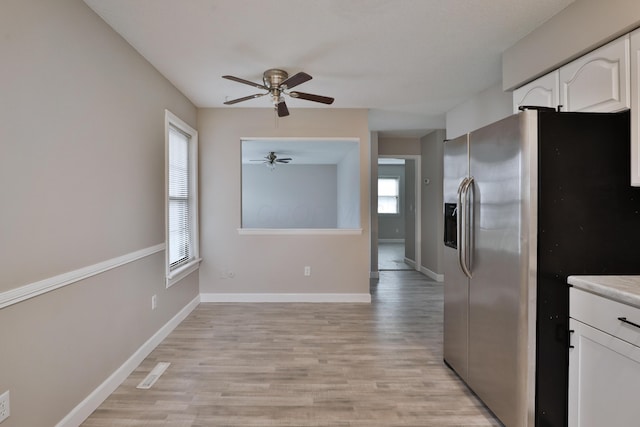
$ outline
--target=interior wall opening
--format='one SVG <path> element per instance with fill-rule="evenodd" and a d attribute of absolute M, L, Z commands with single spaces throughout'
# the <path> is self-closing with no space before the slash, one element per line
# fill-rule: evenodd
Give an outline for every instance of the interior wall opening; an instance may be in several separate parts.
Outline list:
<path fill-rule="evenodd" d="M 419 204 L 417 186 L 419 172 L 416 160 L 412 158 L 380 157 L 378 161 L 378 244 L 378 271 L 419 270 L 419 217 L 417 212 Z"/>

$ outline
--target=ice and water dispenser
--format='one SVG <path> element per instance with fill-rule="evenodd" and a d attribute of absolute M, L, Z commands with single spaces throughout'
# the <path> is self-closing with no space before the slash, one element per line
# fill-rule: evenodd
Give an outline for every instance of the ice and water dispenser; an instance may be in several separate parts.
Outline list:
<path fill-rule="evenodd" d="M 444 203 L 444 245 L 456 249 L 457 249 L 457 203 Z"/>

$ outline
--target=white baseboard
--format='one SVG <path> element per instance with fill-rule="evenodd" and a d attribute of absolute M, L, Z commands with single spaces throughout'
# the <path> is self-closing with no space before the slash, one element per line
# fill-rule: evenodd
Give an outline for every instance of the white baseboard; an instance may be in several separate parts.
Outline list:
<path fill-rule="evenodd" d="M 78 427 L 96 409 L 97 409 L 138 366 L 198 305 L 200 301 L 200 296 L 197 296 L 181 310 L 150 338 L 121 366 L 58 423 L 55 427 Z"/>
<path fill-rule="evenodd" d="M 432 279 L 438 282 L 444 282 L 444 276 L 445 275 L 436 273 L 424 267 L 420 267 L 420 272 Z"/>
<path fill-rule="evenodd" d="M 204 303 L 208 302 L 239 303 L 276 302 L 280 303 L 285 302 L 324 303 L 371 303 L 371 295 L 367 293 L 350 294 L 346 293 L 202 293 L 200 301 Z"/>
<path fill-rule="evenodd" d="M 410 259 L 406 257 L 405 256 L 404 261 L 403 259 L 404 263 L 410 266 L 415 269 L 416 269 L 416 263 L 415 261 Z"/>

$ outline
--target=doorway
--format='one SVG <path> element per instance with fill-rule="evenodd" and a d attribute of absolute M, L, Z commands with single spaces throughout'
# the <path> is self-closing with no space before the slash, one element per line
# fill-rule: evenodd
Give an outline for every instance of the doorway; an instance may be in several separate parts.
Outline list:
<path fill-rule="evenodd" d="M 381 156 L 378 160 L 378 232 L 377 247 L 378 271 L 420 270 L 420 265 L 420 204 L 419 184 L 420 176 L 420 156 L 400 156 L 386 157 Z"/>

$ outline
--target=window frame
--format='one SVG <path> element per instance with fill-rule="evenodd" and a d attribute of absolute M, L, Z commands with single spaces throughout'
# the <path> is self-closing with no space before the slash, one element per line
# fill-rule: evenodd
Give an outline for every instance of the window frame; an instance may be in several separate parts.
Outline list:
<path fill-rule="evenodd" d="M 380 179 L 392 179 L 396 181 L 397 186 L 396 204 L 397 208 L 395 213 L 381 212 L 377 211 L 379 215 L 394 216 L 398 216 L 402 214 L 401 209 L 401 177 L 396 175 L 379 175 L 377 179 L 378 179 L 378 196 L 377 194 L 378 202 L 379 207 L 379 201 L 381 196 L 379 192 L 380 184 Z M 383 196 L 381 197 L 395 197 L 393 196 Z"/>
<path fill-rule="evenodd" d="M 199 253 L 199 229 L 198 206 L 198 134 L 196 130 L 168 110 L 165 110 L 165 272 L 167 288 L 178 282 L 199 268 L 201 260 Z M 172 267 L 170 261 L 170 219 L 169 175 L 170 131 L 172 127 L 188 137 L 188 166 L 189 242 L 190 253 L 187 261 Z"/>

